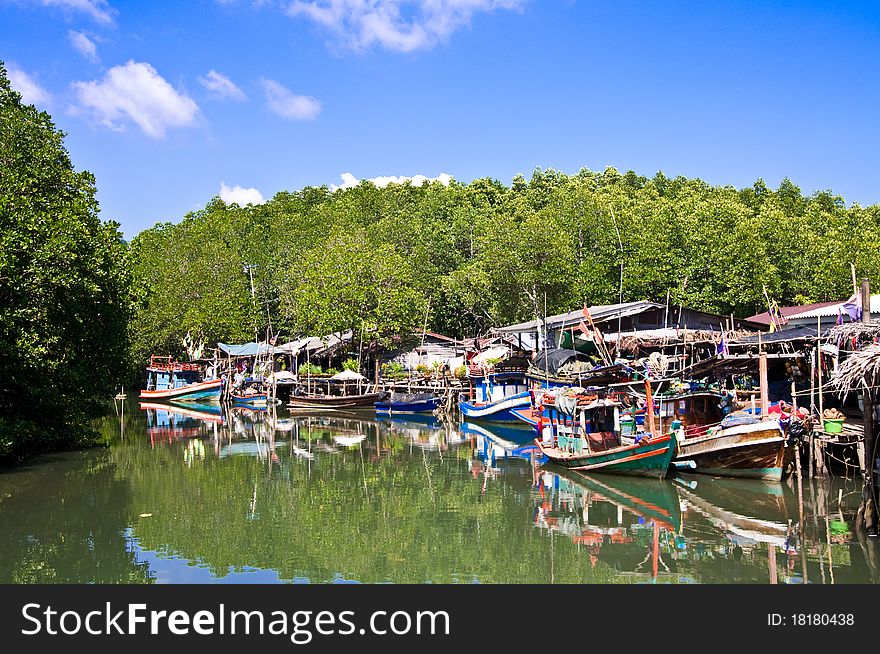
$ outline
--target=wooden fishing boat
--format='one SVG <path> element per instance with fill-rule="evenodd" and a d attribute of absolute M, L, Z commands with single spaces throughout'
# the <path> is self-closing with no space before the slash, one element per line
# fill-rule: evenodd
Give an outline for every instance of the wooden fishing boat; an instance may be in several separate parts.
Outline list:
<path fill-rule="evenodd" d="M 148 374 L 147 388 L 140 392 L 139 398 L 149 400 L 183 400 L 187 401 L 196 400 L 219 401 L 222 388 L 222 379 L 199 380 L 200 372 L 199 366 L 194 363 L 184 363 L 173 361 L 171 357 L 162 357 L 153 355 L 146 370 Z"/>
<path fill-rule="evenodd" d="M 512 421 L 518 419 L 511 413 L 514 409 L 531 406 L 531 398 L 525 379 L 525 370 L 488 370 L 472 365 L 468 372 L 470 387 L 468 394 L 460 397 L 459 408 L 464 417 L 469 420 Z"/>
<path fill-rule="evenodd" d="M 724 476 L 752 478 L 781 481 L 788 460 L 794 456 L 794 448 L 786 445 L 786 437 L 778 421 L 769 420 L 724 428 L 717 427 L 698 437 L 680 439 L 673 466 L 679 471 Z"/>
<path fill-rule="evenodd" d="M 292 395 L 290 400 L 288 406 L 295 409 L 316 409 L 363 408 L 373 407 L 375 403 L 381 399 L 383 393 L 366 393 L 357 395 Z"/>
<path fill-rule="evenodd" d="M 377 413 L 382 414 L 403 413 L 407 414 L 428 413 L 433 413 L 440 405 L 441 401 L 441 397 L 430 393 L 412 394 L 400 393 L 393 393 L 389 398 L 378 401 L 374 405 Z"/>
<path fill-rule="evenodd" d="M 255 393 L 251 394 L 234 392 L 229 395 L 233 405 L 240 406 L 268 406 L 268 395 L 265 393 Z"/>
<path fill-rule="evenodd" d="M 615 400 L 560 390 L 554 394 L 544 393 L 541 402 L 541 414 L 536 426 L 538 436 L 536 442 L 542 453 L 555 464 L 581 472 L 600 472 L 664 478 L 676 449 L 677 440 L 674 432 L 637 434 L 632 440 L 623 437 L 620 428 L 620 404 Z"/>

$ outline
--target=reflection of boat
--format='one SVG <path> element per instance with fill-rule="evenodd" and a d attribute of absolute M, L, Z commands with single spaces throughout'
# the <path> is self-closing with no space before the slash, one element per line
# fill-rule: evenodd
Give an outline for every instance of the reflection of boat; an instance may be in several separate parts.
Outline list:
<path fill-rule="evenodd" d="M 358 395 L 292 395 L 288 404 L 289 407 L 297 409 L 326 409 L 368 407 L 372 408 L 377 401 L 382 397 L 382 393 L 367 393 Z"/>
<path fill-rule="evenodd" d="M 148 402 L 141 402 L 139 405 L 140 409 L 158 411 L 173 414 L 181 418 L 191 418 L 206 423 L 224 424 L 224 419 L 221 408 L 217 405 L 204 405 L 196 403 L 187 403 L 179 405 L 175 403 L 168 404 Z"/>
<path fill-rule="evenodd" d="M 794 448 L 786 447 L 784 433 L 777 421 L 765 421 L 756 423 L 709 430 L 706 434 L 693 438 L 689 437 L 679 441 L 679 451 L 675 459 L 676 468 L 690 472 L 737 477 L 759 478 L 777 481 L 781 480 L 787 456 L 792 454 Z"/>
<path fill-rule="evenodd" d="M 175 412 L 185 413 L 189 412 L 193 414 L 197 413 L 199 418 L 205 420 L 211 420 L 210 416 L 216 418 L 220 418 L 219 422 L 223 422 L 223 409 L 220 404 L 194 401 L 182 401 L 172 400 L 168 403 L 173 406 Z M 153 406 L 163 406 L 154 404 Z"/>
<path fill-rule="evenodd" d="M 668 481 L 603 475 L 582 475 L 554 467 L 546 467 L 539 471 L 540 497 L 534 516 L 535 526 L 564 535 L 586 550 L 593 566 L 600 560 L 614 570 L 615 574 L 657 580 L 662 576 L 678 579 L 676 563 L 673 553 L 676 534 L 681 530 L 681 516 L 677 491 Z"/>
<path fill-rule="evenodd" d="M 668 480 L 618 476 L 597 474 L 593 475 L 585 475 L 555 468 L 552 472 L 597 496 L 645 519 L 657 521 L 663 528 L 678 533 L 681 527 L 681 513 L 679 497 L 675 484 Z"/>
<path fill-rule="evenodd" d="M 497 461 L 505 459 L 523 459 L 529 461 L 540 454 L 534 444 L 533 432 L 531 430 L 504 425 L 503 423 L 494 424 L 463 422 L 460 426 L 460 432 L 464 435 L 476 436 L 476 456 L 495 465 Z"/>
<path fill-rule="evenodd" d="M 700 514 L 721 531 L 755 542 L 764 542 L 783 547 L 787 544 L 789 519 L 797 515 L 792 493 L 783 485 L 755 480 L 676 478 L 679 493 L 688 508 Z"/>
<path fill-rule="evenodd" d="M 223 416 L 159 403 L 145 403 L 140 403 L 140 407 L 146 414 L 147 427 L 146 431 L 150 437 L 151 444 L 155 445 L 157 440 L 171 442 L 175 439 L 182 439 L 199 438 L 206 435 L 206 428 L 210 426 L 222 425 L 224 421 Z"/>
<path fill-rule="evenodd" d="M 419 413 L 432 413 L 439 407 L 441 400 L 439 396 L 429 393 L 414 394 L 402 393 L 393 393 L 390 397 L 375 403 L 375 408 L 377 413 L 383 414 L 406 413 L 404 414 Z"/>
<path fill-rule="evenodd" d="M 185 400 L 218 399 L 221 393 L 222 379 L 215 379 L 199 381 L 200 372 L 198 364 L 192 363 L 184 363 L 173 361 L 171 357 L 161 357 L 153 355 L 146 369 L 148 374 L 147 388 L 141 391 L 139 397 L 143 399 L 164 400 Z"/>

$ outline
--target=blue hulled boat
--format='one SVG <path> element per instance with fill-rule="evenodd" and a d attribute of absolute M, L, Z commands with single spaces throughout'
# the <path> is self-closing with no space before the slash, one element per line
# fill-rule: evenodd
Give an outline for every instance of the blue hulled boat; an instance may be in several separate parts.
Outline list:
<path fill-rule="evenodd" d="M 476 370 L 469 373 L 471 388 L 470 396 L 460 398 L 459 407 L 464 417 L 470 420 L 510 421 L 518 420 L 512 412 L 516 409 L 530 406 L 531 398 L 526 384 L 524 371 L 486 372 Z"/>
<path fill-rule="evenodd" d="M 379 401 L 374 404 L 377 413 L 390 415 L 400 413 L 408 414 L 427 413 L 433 413 L 439 406 L 441 401 L 440 397 L 429 393 L 417 394 L 412 394 L 392 393 L 389 398 Z"/>

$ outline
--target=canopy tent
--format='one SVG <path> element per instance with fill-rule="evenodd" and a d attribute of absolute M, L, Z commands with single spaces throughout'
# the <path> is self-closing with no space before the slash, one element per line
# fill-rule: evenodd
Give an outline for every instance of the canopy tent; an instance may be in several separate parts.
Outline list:
<path fill-rule="evenodd" d="M 482 364 L 491 359 L 505 359 L 510 353 L 510 348 L 506 346 L 497 346 L 486 350 L 474 356 L 471 361 L 476 364 Z"/>
<path fill-rule="evenodd" d="M 339 332 L 323 336 L 307 336 L 279 346 L 274 349 L 274 353 L 281 353 L 295 356 L 303 352 L 320 355 L 326 353 L 341 344 L 352 340 L 352 330 L 344 332 Z"/>
<path fill-rule="evenodd" d="M 343 371 L 332 376 L 330 379 L 334 381 L 365 381 L 366 377 L 357 372 L 350 370 L 343 370 Z"/>
<path fill-rule="evenodd" d="M 266 343 L 259 343 L 254 342 L 243 344 L 230 344 L 218 343 L 218 347 L 221 351 L 230 356 L 241 357 L 251 357 L 260 355 L 264 355 L 268 353 L 277 353 L 278 349 L 271 346 Z"/>

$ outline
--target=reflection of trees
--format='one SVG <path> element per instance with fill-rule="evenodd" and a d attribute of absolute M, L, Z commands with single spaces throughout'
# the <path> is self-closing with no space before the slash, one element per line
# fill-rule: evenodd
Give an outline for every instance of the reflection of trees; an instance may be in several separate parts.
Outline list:
<path fill-rule="evenodd" d="M 553 580 L 570 582 L 611 581 L 611 574 L 597 573 L 573 544 L 549 550 L 546 537 L 522 514 L 532 490 L 527 479 L 519 478 L 512 483 L 491 483 L 481 496 L 482 479 L 471 476 L 467 461 L 394 441 L 398 438 L 381 431 L 381 455 L 376 457 L 375 431 L 361 445 L 333 453 L 311 446 L 316 458 L 309 462 L 289 455 L 288 441 L 275 439 L 281 462 L 271 467 L 257 457 L 210 458 L 190 468 L 184 464 L 181 444 L 149 450 L 131 438 L 111 451 L 122 475 L 131 480 L 137 506 L 154 514 L 133 528 L 143 547 L 203 563 L 219 576 L 246 566 L 276 569 L 282 578 L 307 577 L 314 581 L 328 581 L 339 575 L 363 581 L 426 582 L 545 582 Z"/>
<path fill-rule="evenodd" d="M 134 554 L 127 548 L 124 532 L 132 517 L 130 487 L 127 481 L 118 479 L 105 449 L 55 455 L 46 462 L 36 461 L 32 466 L 5 472 L 0 477 L 0 583 L 144 583 L 150 581 L 148 567 L 136 562 Z"/>

